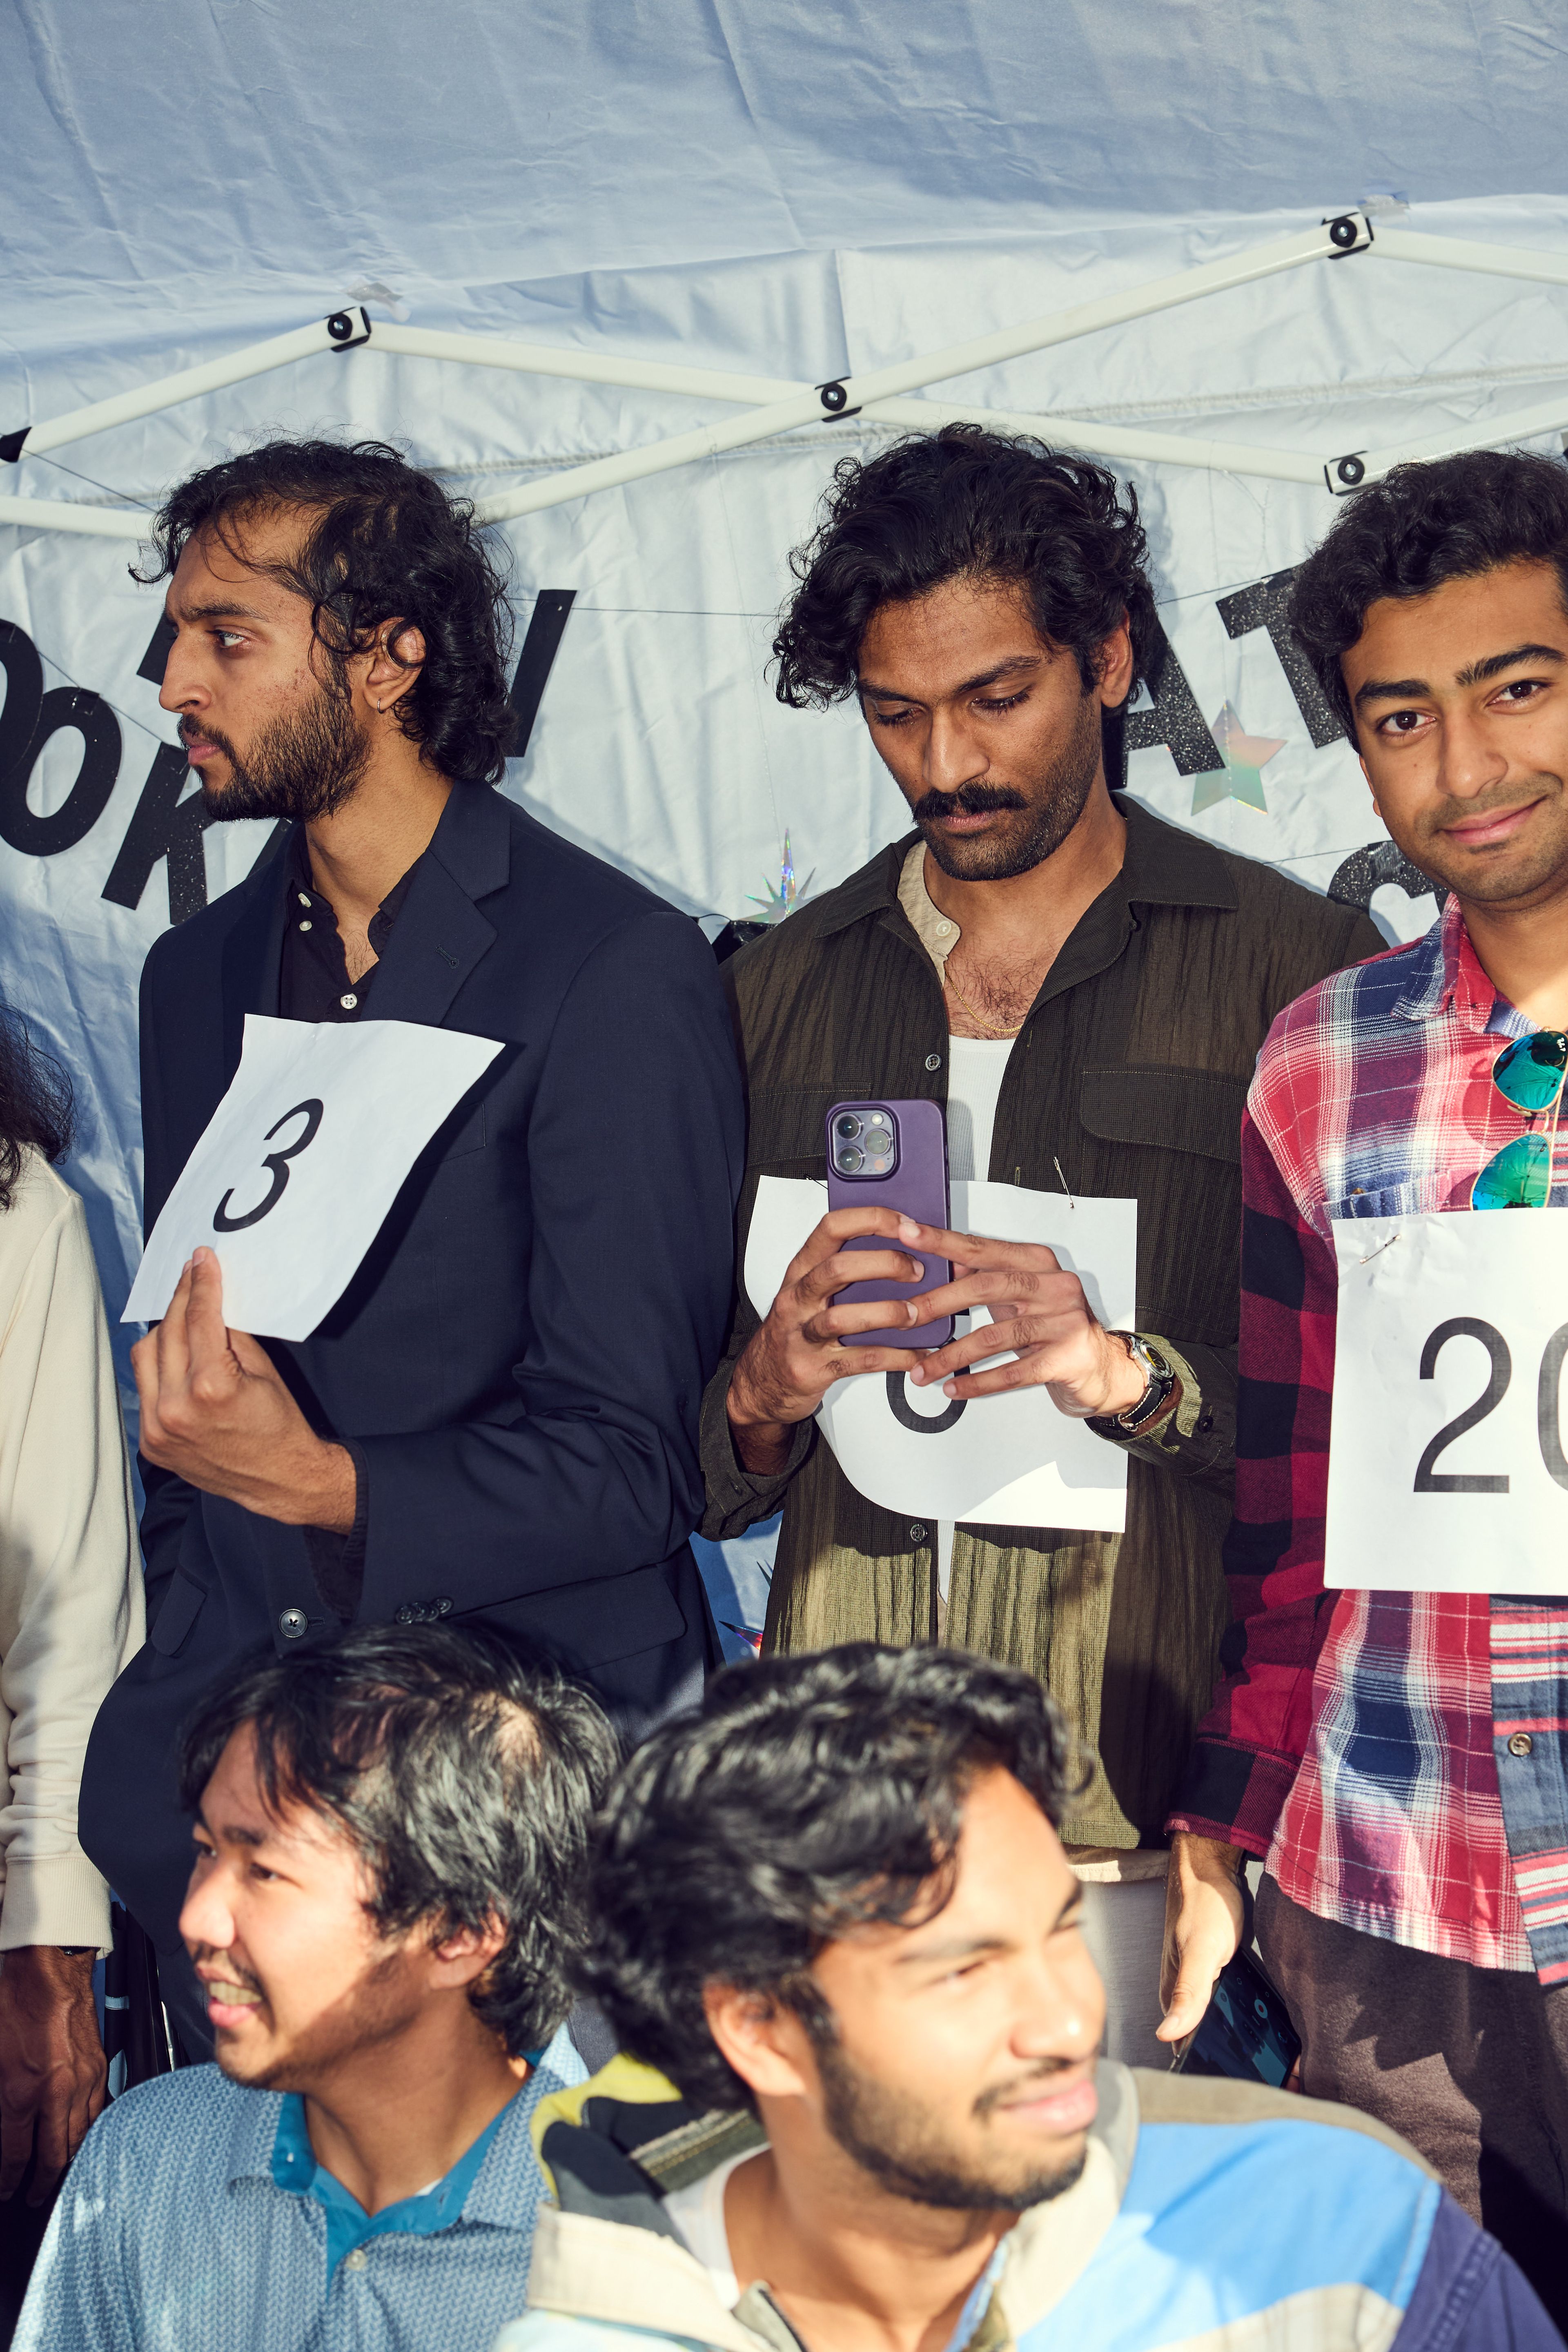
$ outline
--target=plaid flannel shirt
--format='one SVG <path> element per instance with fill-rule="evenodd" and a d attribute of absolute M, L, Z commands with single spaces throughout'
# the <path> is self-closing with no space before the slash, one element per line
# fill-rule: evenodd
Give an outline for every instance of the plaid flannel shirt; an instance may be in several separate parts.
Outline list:
<path fill-rule="evenodd" d="M 1324 1590 L 1323 1550 L 1337 1292 L 1332 1220 L 1466 1208 L 1478 1170 L 1526 1124 L 1490 1081 L 1501 1040 L 1534 1027 L 1492 989 L 1453 900 L 1426 937 L 1323 981 L 1279 1016 L 1259 1058 L 1243 1134 L 1244 1210 L 1237 1509 L 1225 1553 L 1234 1616 L 1221 1653 L 1225 1671 L 1170 1826 L 1226 1840 L 1260 1857 L 1288 1896 L 1319 1915 L 1416 1948 L 1484 1967 L 1535 1970 L 1545 1985 L 1568 1978 L 1568 1600 Z M 1551 1202 L 1568 1205 L 1561 1175 Z"/>

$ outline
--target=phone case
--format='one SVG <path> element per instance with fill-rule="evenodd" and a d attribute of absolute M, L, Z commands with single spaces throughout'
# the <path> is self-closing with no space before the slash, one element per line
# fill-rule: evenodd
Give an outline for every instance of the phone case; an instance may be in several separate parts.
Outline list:
<path fill-rule="evenodd" d="M 835 1104 L 826 1116 L 826 1138 L 829 1210 L 874 1204 L 887 1206 L 924 1224 L 946 1228 L 950 1217 L 944 1116 L 941 1106 L 925 1100 L 862 1098 Z M 894 1166 L 885 1173 L 861 1176 L 842 1174 L 835 1167 L 835 1122 L 842 1113 L 869 1114 L 890 1113 L 897 1154 Z M 837 1304 L 904 1299 L 939 1288 L 951 1280 L 951 1265 L 943 1259 L 924 1258 L 922 1277 L 913 1284 L 885 1280 L 852 1284 L 836 1295 Z M 954 1331 L 952 1317 L 942 1317 L 925 1324 L 847 1335 L 844 1344 L 929 1349 L 945 1345 Z M 880 1251 L 898 1244 L 873 1234 L 847 1241 L 845 1251 Z"/>
<path fill-rule="evenodd" d="M 1254 1958 L 1239 1952 L 1221 1969 L 1208 2010 L 1174 2060 L 1172 2071 L 1257 2082 L 1279 2088 L 1287 2081 L 1300 2053 L 1300 2046 L 1281 1996 Z"/>

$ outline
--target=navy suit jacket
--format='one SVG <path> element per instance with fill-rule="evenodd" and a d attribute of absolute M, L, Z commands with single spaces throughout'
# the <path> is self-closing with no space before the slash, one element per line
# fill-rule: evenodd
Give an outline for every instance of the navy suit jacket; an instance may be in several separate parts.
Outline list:
<path fill-rule="evenodd" d="M 457 783 L 394 925 L 363 1015 L 447 1027 L 501 1041 L 504 1049 L 423 1152 L 342 1298 L 308 1341 L 267 1346 L 314 1427 L 358 1441 L 368 1468 L 368 1517 L 359 1622 L 484 1620 L 535 1639 L 592 1682 L 629 1735 L 697 1694 L 709 1651 L 706 1612 L 688 1538 L 703 1507 L 697 1433 L 701 1393 L 722 1352 L 731 1305 L 733 1204 L 743 1157 L 741 1084 L 717 971 L 697 925 L 482 785 Z M 304 1535 L 148 1466 L 144 1530 L 151 1636 L 104 1704 L 89 1748 L 79 1816 L 84 1845 L 162 1947 L 170 1948 L 189 1864 L 189 1829 L 174 1803 L 171 1752 L 180 1720 L 227 1663 L 265 1644 L 286 1655 L 337 1629 L 311 1576 Z M 288 858 L 282 855 L 153 946 L 142 975 L 142 1027 L 146 1228 L 152 1224 L 238 1066 L 246 1013 L 278 1012 Z"/>

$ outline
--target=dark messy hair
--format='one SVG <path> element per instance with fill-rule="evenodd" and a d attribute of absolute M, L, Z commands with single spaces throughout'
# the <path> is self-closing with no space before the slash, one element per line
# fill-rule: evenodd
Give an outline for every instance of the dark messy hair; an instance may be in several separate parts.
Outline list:
<path fill-rule="evenodd" d="M 868 460 L 840 459 L 816 533 L 789 557 L 798 587 L 784 611 L 773 644 L 778 699 L 794 708 L 825 708 L 856 691 L 861 641 L 880 605 L 917 598 L 954 577 L 1015 583 L 1026 593 L 1034 624 L 1044 640 L 1075 653 L 1085 693 L 1095 686 L 1098 648 L 1128 615 L 1137 675 L 1142 677 L 1154 622 L 1153 597 L 1146 574 L 1146 542 L 1134 491 L 1088 458 L 1057 453 L 1035 440 L 961 424 L 904 438 Z"/>
<path fill-rule="evenodd" d="M 33 1146 L 51 1164 L 64 1158 L 70 1149 L 74 1122 L 73 1093 L 69 1078 L 60 1065 L 34 1044 L 25 1021 L 16 1013 L 0 1007 L 0 1212 L 9 1208 L 21 1172 L 23 1147 Z"/>
<path fill-rule="evenodd" d="M 427 762 L 451 778 L 499 783 L 515 724 L 505 679 L 511 629 L 504 581 L 481 537 L 469 502 L 449 498 L 434 478 L 384 443 L 275 440 L 201 470 L 171 490 L 152 525 L 153 560 L 131 575 L 145 585 L 172 575 L 191 539 L 212 530 L 231 555 L 306 600 L 336 690 L 344 691 L 346 665 L 389 619 L 400 619 L 422 634 L 426 654 L 415 687 L 395 706 L 399 726 Z M 241 542 L 245 523 L 295 508 L 309 519 L 302 543 L 288 559 L 253 565 Z"/>
<path fill-rule="evenodd" d="M 1351 497 L 1322 541 L 1296 573 L 1289 606 L 1290 625 L 1332 709 L 1353 743 L 1357 737 L 1354 718 L 1340 659 L 1360 638 L 1370 605 L 1380 599 L 1424 596 L 1452 579 L 1474 577 L 1521 559 L 1553 563 L 1563 601 L 1568 607 L 1568 469 L 1560 460 L 1520 452 L 1476 451 L 1431 461 L 1405 463 Z"/>
<path fill-rule="evenodd" d="M 951 1895 L 965 1793 L 974 1774 L 997 1765 L 1012 1773 L 1054 1822 L 1070 1794 L 1068 1733 L 1051 1700 L 1030 1675 L 949 1649 L 857 1644 L 726 1668 L 709 1684 L 700 1714 L 661 1726 L 636 1751 L 616 1785 L 595 1832 L 591 1886 L 593 1937 L 577 1970 L 631 2053 L 660 2069 L 695 2105 L 725 2110 L 752 2104 L 750 2091 L 716 2048 L 703 2014 L 703 1986 L 719 1982 L 768 1996 L 794 2010 L 816 2037 L 831 2037 L 831 2014 L 807 1971 L 821 1948 L 856 1924 L 935 1916 Z"/>
<path fill-rule="evenodd" d="M 507 1941 L 468 1994 L 476 2012 L 514 2054 L 546 2044 L 570 2009 L 569 1962 L 584 1934 L 582 1875 L 590 1819 L 619 1758 L 616 1736 L 594 1698 L 545 1662 L 524 1658 L 497 1633 L 429 1627 L 363 1627 L 299 1656 L 247 1664 L 214 1688 L 184 1730 L 179 1753 L 180 1801 L 193 1814 L 233 1732 L 247 1725 L 254 1731 L 259 1783 L 270 1811 L 297 1802 L 336 1820 L 359 1851 L 372 1887 L 368 1908 L 379 1932 L 391 1937 L 425 1926 L 433 1940 L 500 1921 Z"/>

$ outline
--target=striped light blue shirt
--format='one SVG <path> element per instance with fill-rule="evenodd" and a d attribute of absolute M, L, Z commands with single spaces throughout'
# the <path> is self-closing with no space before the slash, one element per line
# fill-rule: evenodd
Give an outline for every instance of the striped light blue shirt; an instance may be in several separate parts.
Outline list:
<path fill-rule="evenodd" d="M 585 2079 L 585 2071 L 563 2028 L 501 2118 L 455 2214 L 439 2228 L 374 2232 L 329 2271 L 328 2211 L 306 2179 L 298 2189 L 279 2184 L 274 2164 L 285 2095 L 239 2088 L 211 2064 L 159 2078 L 118 2099 L 91 2128 L 68 2174 L 43 2244 L 14 2341 L 14 2352 L 405 2352 L 409 2345 L 438 2345 L 443 2352 L 489 2352 L 499 2329 L 523 2308 L 535 2217 L 544 2189 L 529 2130 L 539 2099 Z"/>

